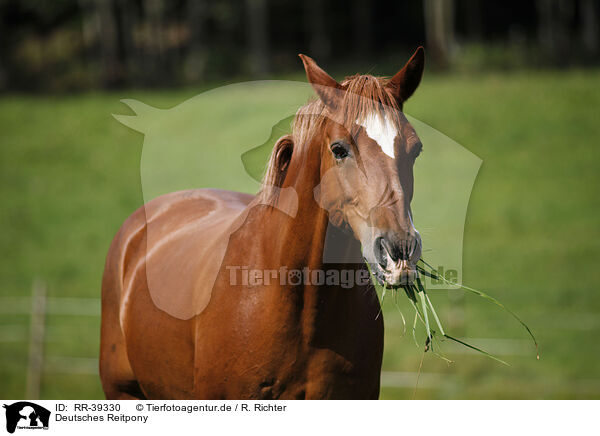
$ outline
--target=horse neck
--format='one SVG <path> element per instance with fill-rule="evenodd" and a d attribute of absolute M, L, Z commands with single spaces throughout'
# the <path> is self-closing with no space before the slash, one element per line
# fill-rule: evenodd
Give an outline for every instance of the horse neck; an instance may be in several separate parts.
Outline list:
<path fill-rule="evenodd" d="M 286 265 L 298 267 L 321 268 L 328 221 L 328 213 L 318 205 L 314 197 L 314 188 L 320 184 L 320 164 L 321 159 L 318 141 L 313 141 L 305 150 L 301 150 L 293 159 L 290 165 L 283 188 L 296 193 L 298 207 L 294 217 L 278 215 L 280 219 L 275 220 L 279 258 L 280 265 Z"/>
<path fill-rule="evenodd" d="M 311 269 L 338 268 L 356 268 L 358 264 L 362 265 L 362 258 L 359 244 L 352 235 L 347 234 L 330 224 L 327 211 L 318 204 L 314 195 L 314 189 L 321 183 L 321 159 L 320 142 L 317 137 L 309 146 L 297 151 L 290 164 L 282 189 L 282 195 L 292 194 L 297 197 L 297 208 L 292 216 L 270 207 L 263 208 L 254 223 L 258 228 L 256 234 L 260 234 L 262 239 L 259 243 L 263 248 L 261 255 L 269 253 L 271 268 L 284 266 L 291 269 L 300 269 L 307 267 Z M 328 251 L 324 257 L 324 249 Z"/>
<path fill-rule="evenodd" d="M 320 184 L 320 153 L 318 147 L 309 147 L 313 150 L 304 150 L 305 155 L 299 154 L 291 163 L 284 183 L 283 190 L 291 188 L 296 192 L 298 208 L 294 217 L 270 205 L 251 203 L 248 208 L 248 219 L 245 226 L 244 239 L 252 241 L 243 253 L 245 265 L 251 265 L 268 270 L 280 270 L 283 266 L 287 271 L 308 269 L 321 271 L 364 268 L 360 252 L 360 245 L 353 237 L 330 225 L 327 211 L 320 207 L 314 197 L 314 188 Z M 332 286 L 318 286 L 311 284 L 282 288 L 276 283 L 268 289 L 269 298 L 273 299 L 280 312 L 289 314 L 289 327 L 298 323 L 305 340 L 312 341 L 324 334 L 329 334 L 319 320 L 336 318 L 335 314 L 348 305 L 356 304 L 358 299 L 348 299 L 349 290 Z M 349 251 L 354 253 L 353 261 L 332 263 L 323 257 L 325 248 L 330 246 L 329 237 L 333 237 L 338 241 L 333 244 L 340 253 Z M 355 292 L 363 298 L 370 298 L 366 292 Z"/>
<path fill-rule="evenodd" d="M 329 223 L 328 212 L 318 204 L 314 196 L 314 188 L 320 184 L 320 153 L 312 152 L 298 160 L 289 169 L 284 186 L 293 188 L 298 196 L 298 210 L 294 218 L 278 213 L 279 220 L 274 220 L 274 227 L 270 237 L 277 240 L 277 256 L 274 267 L 285 266 L 289 269 L 302 270 L 309 268 L 312 277 L 312 271 L 321 270 L 325 274 L 330 270 L 353 270 L 364 267 L 359 244 L 352 235 L 346 234 Z M 358 292 L 359 298 L 350 298 L 349 290 L 334 286 L 320 286 L 306 283 L 292 290 L 292 298 L 285 298 L 279 307 L 284 310 L 285 303 L 290 315 L 289 326 L 297 322 L 305 343 L 315 343 L 333 335 L 333 330 L 345 335 L 348 330 L 339 328 L 343 322 L 353 323 L 352 314 L 345 321 L 338 321 L 337 329 L 332 329 L 327 320 L 335 320 L 340 311 L 350 314 L 355 313 L 357 300 L 362 307 L 360 298 L 369 299 L 369 293 Z M 328 258 L 332 244 L 339 253 L 357 251 L 360 264 L 356 263 L 356 254 L 353 262 L 345 262 L 342 255 L 333 264 Z M 330 244 L 332 238 L 337 240 Z M 311 150 L 319 150 L 316 146 Z"/>

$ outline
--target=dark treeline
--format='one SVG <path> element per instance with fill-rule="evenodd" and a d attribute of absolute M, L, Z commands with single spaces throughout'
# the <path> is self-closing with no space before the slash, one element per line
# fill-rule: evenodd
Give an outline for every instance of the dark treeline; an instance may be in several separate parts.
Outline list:
<path fill-rule="evenodd" d="M 358 67 L 391 62 L 395 64 L 419 44 L 426 45 L 430 67 L 441 69 L 471 69 L 585 65 L 598 63 L 599 0 L 506 0 L 494 2 L 482 0 L 427 0 L 374 2 L 367 0 L 296 1 L 252 0 L 0 0 L 0 90 L 56 91 L 127 86 L 167 86 L 248 76 L 265 77 L 298 69 L 297 52 L 307 53 L 334 69 L 337 64 L 353 64 Z"/>

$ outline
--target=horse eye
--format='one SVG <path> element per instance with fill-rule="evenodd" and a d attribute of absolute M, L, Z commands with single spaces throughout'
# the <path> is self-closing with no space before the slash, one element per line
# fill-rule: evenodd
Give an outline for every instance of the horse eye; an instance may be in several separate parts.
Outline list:
<path fill-rule="evenodd" d="M 336 142 L 331 145 L 331 150 L 335 158 L 339 160 L 346 158 L 349 154 L 348 150 L 343 144 Z"/>
<path fill-rule="evenodd" d="M 415 149 L 414 154 L 414 156 L 415 158 L 419 156 L 423 150 L 423 147 L 421 143 L 419 143 Z"/>

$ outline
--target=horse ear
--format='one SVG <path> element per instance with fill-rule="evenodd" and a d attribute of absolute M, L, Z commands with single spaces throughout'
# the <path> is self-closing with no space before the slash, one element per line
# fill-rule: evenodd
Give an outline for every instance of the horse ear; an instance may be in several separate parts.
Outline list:
<path fill-rule="evenodd" d="M 424 48 L 420 45 L 402 69 L 392 77 L 386 86 L 389 91 L 396 99 L 400 106 L 414 93 L 420 82 L 423 74 L 425 58 L 424 57 Z"/>
<path fill-rule="evenodd" d="M 322 69 L 317 64 L 313 59 L 303 54 L 299 54 L 304 66 L 307 76 L 309 82 L 317 93 L 322 102 L 332 110 L 336 110 L 339 106 L 342 96 L 342 86 Z"/>
<path fill-rule="evenodd" d="M 278 140 L 273 148 L 270 160 L 268 164 L 267 171 L 263 183 L 268 186 L 282 187 L 293 153 L 293 141 L 291 135 L 285 135 Z"/>

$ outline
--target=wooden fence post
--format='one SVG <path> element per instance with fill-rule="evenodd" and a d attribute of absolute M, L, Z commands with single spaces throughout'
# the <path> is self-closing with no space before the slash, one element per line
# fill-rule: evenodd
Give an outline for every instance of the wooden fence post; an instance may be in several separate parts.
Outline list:
<path fill-rule="evenodd" d="M 30 328 L 29 353 L 28 370 L 27 369 L 26 399 L 37 400 L 40 396 L 41 379 L 43 367 L 44 347 L 45 325 L 46 297 L 46 284 L 38 278 L 33 285 L 31 303 Z"/>

